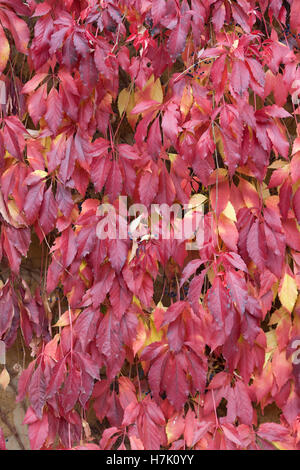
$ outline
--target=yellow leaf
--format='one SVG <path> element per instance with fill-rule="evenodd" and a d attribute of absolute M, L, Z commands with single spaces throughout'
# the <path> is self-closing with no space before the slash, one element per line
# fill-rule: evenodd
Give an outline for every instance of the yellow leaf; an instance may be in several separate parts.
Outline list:
<path fill-rule="evenodd" d="M 49 152 L 51 148 L 52 141 L 50 137 L 48 136 L 46 137 L 41 139 L 41 141 L 43 145 L 45 153 L 45 154 Z"/>
<path fill-rule="evenodd" d="M 39 176 L 41 179 L 46 178 L 48 175 L 49 174 L 45 171 L 41 170 L 35 170 L 32 174 Z"/>
<path fill-rule="evenodd" d="M 266 187 L 265 187 L 262 192 L 263 201 L 264 200 L 265 200 L 270 197 L 270 192 L 268 188 Z"/>
<path fill-rule="evenodd" d="M 241 190 L 244 201 L 247 207 L 251 209 L 251 208 L 256 207 L 259 201 L 259 197 L 257 192 L 254 186 L 250 182 L 245 180 L 246 179 L 241 179 L 239 185 L 239 189 Z"/>
<path fill-rule="evenodd" d="M 144 345 L 144 347 L 145 347 L 155 342 L 161 341 L 161 340 L 163 336 L 163 330 L 161 330 L 157 331 L 155 324 L 153 320 L 153 315 L 152 313 L 150 320 L 149 330 L 147 335 L 147 339 Z"/>
<path fill-rule="evenodd" d="M 182 417 L 179 413 L 178 415 L 171 417 L 168 421 L 166 428 L 166 432 L 168 440 L 168 444 L 172 443 L 180 437 L 184 430 L 185 425 L 183 415 Z"/>
<path fill-rule="evenodd" d="M 274 325 L 279 324 L 283 321 L 290 321 L 290 316 L 282 306 L 281 308 L 274 311 L 270 319 L 269 324 L 270 325 Z"/>
<path fill-rule="evenodd" d="M 132 303 L 134 303 L 140 308 L 141 308 L 141 304 L 139 299 L 134 295 L 133 294 Z"/>
<path fill-rule="evenodd" d="M 291 313 L 293 309 L 297 299 L 298 292 L 296 282 L 289 274 L 285 273 L 285 274 L 282 285 L 279 291 L 279 298 L 282 305 L 283 306 Z"/>
<path fill-rule="evenodd" d="M 0 74 L 5 69 L 10 53 L 10 46 L 3 29 L 1 25 L 0 28 Z"/>
<path fill-rule="evenodd" d="M 272 441 L 272 444 L 279 450 L 287 450 L 287 449 L 284 445 L 284 444 L 280 442 Z"/>
<path fill-rule="evenodd" d="M 59 319 L 53 326 L 54 327 L 62 327 L 70 325 L 70 313 L 68 309 L 67 311 L 63 313 Z M 80 309 L 76 309 L 74 313 L 71 312 L 71 317 L 72 323 L 73 323 L 80 313 Z"/>
<path fill-rule="evenodd" d="M 209 268 L 207 272 L 207 276 L 209 280 L 209 281 L 212 285 L 215 278 L 215 273 L 213 269 L 211 268 Z"/>
<path fill-rule="evenodd" d="M 79 268 L 80 273 L 86 268 L 87 264 L 88 263 L 84 260 L 82 260 L 82 261 Z"/>
<path fill-rule="evenodd" d="M 131 93 L 129 98 L 129 102 L 126 109 L 126 113 L 127 119 L 131 127 L 134 129 L 139 117 L 139 115 L 135 115 L 131 114 L 132 109 L 133 109 L 136 104 L 136 98 L 134 93 Z"/>
<path fill-rule="evenodd" d="M 278 159 L 280 160 L 275 160 L 268 168 L 272 169 L 285 168 L 285 169 L 288 173 L 289 169 L 289 163 L 288 163 L 284 160 L 282 160 Z"/>
<path fill-rule="evenodd" d="M 141 318 L 139 318 L 139 321 L 137 329 L 137 335 L 134 341 L 133 342 L 132 347 L 134 355 L 143 348 L 147 339 L 147 331 L 148 329 Z"/>
<path fill-rule="evenodd" d="M 10 381 L 10 377 L 8 372 L 6 368 L 4 368 L 0 375 L 0 384 L 5 391 Z"/>
<path fill-rule="evenodd" d="M 231 220 L 235 222 L 237 222 L 235 210 L 233 206 L 229 200 L 227 204 L 227 205 L 223 212 L 224 215 Z"/>
<path fill-rule="evenodd" d="M 120 93 L 118 99 L 118 108 L 120 116 L 122 115 L 125 110 L 127 110 L 129 104 L 130 98 L 130 93 L 127 89 L 123 89 Z"/>
<path fill-rule="evenodd" d="M 187 85 L 184 89 L 180 105 L 180 110 L 183 116 L 186 117 L 188 114 L 193 103 L 193 94 L 192 89 L 191 87 Z"/>
<path fill-rule="evenodd" d="M 163 101 L 163 92 L 161 84 L 159 77 L 152 86 L 150 95 L 152 99 L 160 103 L 164 102 Z"/>
<path fill-rule="evenodd" d="M 268 351 L 272 351 L 277 348 L 277 343 L 276 332 L 275 330 L 271 330 L 266 333 L 267 347 L 267 349 Z"/>
<path fill-rule="evenodd" d="M 209 185 L 213 184 L 217 184 L 228 180 L 228 170 L 224 168 L 218 168 L 211 173 L 209 177 L 208 182 Z"/>
<path fill-rule="evenodd" d="M 188 205 L 190 209 L 197 208 L 197 207 L 202 205 L 207 199 L 207 198 L 205 195 L 201 194 L 194 194 L 190 199 Z"/>
<path fill-rule="evenodd" d="M 7 202 L 7 206 L 9 214 L 11 219 L 10 222 L 13 226 L 18 227 L 25 225 L 25 222 L 23 217 L 19 210 L 19 209 L 15 201 L 15 200 L 12 199 Z"/>
<path fill-rule="evenodd" d="M 239 233 L 233 220 L 224 215 L 224 213 L 221 213 L 219 218 L 218 225 L 218 231 L 221 238 L 228 248 L 235 252 L 237 245 Z"/>
<path fill-rule="evenodd" d="M 171 163 L 175 163 L 174 162 L 176 159 L 178 155 L 179 154 L 172 153 L 168 153 L 169 158 L 171 162 Z"/>
<path fill-rule="evenodd" d="M 89 287 L 90 283 L 90 280 L 84 275 L 84 271 L 87 265 L 87 262 L 84 260 L 83 260 L 80 265 L 79 270 L 79 275 L 81 279 L 82 279 L 86 286 L 87 287 Z"/>

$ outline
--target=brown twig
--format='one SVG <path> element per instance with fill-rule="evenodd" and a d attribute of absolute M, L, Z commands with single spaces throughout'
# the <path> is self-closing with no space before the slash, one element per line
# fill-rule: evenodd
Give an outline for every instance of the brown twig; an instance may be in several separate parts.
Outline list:
<path fill-rule="evenodd" d="M 0 418 L 1 420 L 6 426 L 17 441 L 19 445 L 21 450 L 25 450 L 24 444 L 23 443 L 14 425 L 11 425 L 6 415 L 0 407 Z"/>

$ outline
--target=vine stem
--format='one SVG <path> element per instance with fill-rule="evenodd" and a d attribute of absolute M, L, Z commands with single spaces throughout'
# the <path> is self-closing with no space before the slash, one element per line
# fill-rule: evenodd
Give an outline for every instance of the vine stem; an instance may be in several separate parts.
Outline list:
<path fill-rule="evenodd" d="M 213 120 L 211 124 L 212 130 L 213 139 L 215 146 L 215 150 L 214 150 L 216 165 L 217 170 L 216 175 L 216 191 L 215 208 L 215 212 L 217 218 L 218 197 L 218 187 L 219 167 L 218 160 L 217 147 L 215 131 L 215 124 Z M 213 91 L 213 109 L 215 109 L 215 96 Z M 219 238 L 217 234 L 217 244 L 219 251 L 220 249 L 219 242 Z M 213 223 L 213 217 L 212 219 L 212 225 Z"/>
<path fill-rule="evenodd" d="M 139 376 L 138 365 L 136 362 L 136 368 L 137 376 L 139 391 L 139 396 L 141 402 L 142 396 L 140 381 Z"/>
<path fill-rule="evenodd" d="M 219 422 L 216 409 L 216 405 L 214 396 L 214 392 L 212 389 L 212 396 L 214 409 L 216 424 L 217 427 L 219 427 Z"/>

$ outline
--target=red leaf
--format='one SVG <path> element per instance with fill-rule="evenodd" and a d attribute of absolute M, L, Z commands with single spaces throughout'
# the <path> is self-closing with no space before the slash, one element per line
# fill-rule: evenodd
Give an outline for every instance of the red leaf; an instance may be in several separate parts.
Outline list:
<path fill-rule="evenodd" d="M 90 309 L 86 309 L 79 315 L 74 326 L 74 332 L 77 336 L 81 344 L 83 351 L 85 351 L 88 345 L 95 337 L 97 326 L 97 322 L 99 315 L 95 311 Z"/>
<path fill-rule="evenodd" d="M 289 147 L 289 143 L 287 140 L 280 131 L 278 127 L 275 123 L 273 123 L 268 125 L 267 132 L 269 137 L 276 151 L 286 159 L 288 159 Z"/>
<path fill-rule="evenodd" d="M 91 166 L 91 179 L 95 187 L 96 191 L 100 192 L 102 189 L 104 185 L 111 170 L 112 163 L 108 157 L 109 156 L 105 156 L 101 158 L 100 157 L 96 158 L 93 159 Z"/>
<path fill-rule="evenodd" d="M 148 133 L 148 136 L 147 140 L 149 152 L 152 155 L 157 157 L 159 154 L 161 150 L 162 143 L 161 136 L 161 131 L 160 127 L 159 118 L 156 118 L 153 122 Z"/>
<path fill-rule="evenodd" d="M 235 427 L 229 423 L 225 423 L 227 424 L 222 425 L 222 429 L 227 439 L 228 439 L 235 444 L 239 446 L 242 446 L 242 442 L 240 441 L 238 433 Z"/>
<path fill-rule="evenodd" d="M 159 104 L 157 101 L 153 100 L 144 100 L 146 101 L 142 101 L 136 105 L 134 107 L 131 112 L 133 114 L 141 114 L 147 111 L 148 110 L 152 109 L 154 110 Z"/>
<path fill-rule="evenodd" d="M 109 245 L 108 249 L 109 259 L 113 268 L 116 272 L 117 273 L 119 273 L 123 267 L 127 257 L 128 250 L 128 246 L 125 240 L 113 239 L 109 241 Z"/>
<path fill-rule="evenodd" d="M 33 77 L 32 79 L 31 79 L 27 82 L 26 83 L 22 89 L 22 93 L 25 94 L 31 93 L 31 92 L 35 90 L 42 81 L 46 78 L 47 74 L 48 73 L 36 73 Z"/>
<path fill-rule="evenodd" d="M 3 10 L 2 8 L 2 15 L 4 14 L 8 20 L 9 26 L 7 25 L 14 39 L 17 49 L 22 53 L 26 55 L 28 54 L 27 48 L 30 36 L 29 30 L 27 25 L 25 21 L 17 16 L 13 11 L 7 9 Z"/>
<path fill-rule="evenodd" d="M 249 255 L 254 262 L 258 268 L 263 270 L 266 258 L 266 243 L 264 233 L 258 220 L 256 220 L 252 225 L 247 237 L 247 250 Z"/>
<path fill-rule="evenodd" d="M 24 228 L 16 229 L 13 227 L 2 227 L 2 233 L 4 238 L 3 243 L 3 247 L 6 255 L 9 261 L 10 267 L 14 273 L 18 273 L 21 261 L 21 255 L 26 256 L 30 243 L 30 229 Z"/>
<path fill-rule="evenodd" d="M 153 0 L 152 2 L 151 11 L 153 20 L 153 24 L 155 25 L 164 17 L 166 10 L 166 4 L 165 0 Z"/>
<path fill-rule="evenodd" d="M 105 356 L 105 360 L 107 368 L 107 375 L 109 380 L 112 380 L 122 367 L 125 355 L 122 345 L 122 339 L 120 333 L 120 327 L 119 322 L 114 316 L 110 310 L 104 317 L 102 321 L 99 326 L 96 341 L 97 347 L 101 353 Z"/>
<path fill-rule="evenodd" d="M 122 426 L 127 426 L 135 422 L 139 413 L 140 409 L 140 407 L 138 403 L 136 402 L 131 402 L 126 408 L 124 412 L 124 417 L 122 422 Z"/>
<path fill-rule="evenodd" d="M 42 420 L 38 420 L 31 424 L 29 424 L 28 430 L 28 434 L 30 442 L 31 450 L 40 450 L 40 449 L 43 445 L 48 435 L 49 427 L 48 417 L 47 413 L 44 413 L 41 419 Z"/>
<path fill-rule="evenodd" d="M 61 236 L 60 239 L 60 248 L 62 255 L 62 259 L 63 267 L 67 267 L 71 264 L 75 257 L 77 252 L 76 240 L 74 232 L 70 226 L 69 228 L 63 231 Z"/>
<path fill-rule="evenodd" d="M 8 282 L 1 290 L 0 305 L 0 313 L 1 311 L 0 320 L 0 337 L 3 337 L 6 332 L 10 327 L 13 319 L 14 313 L 14 308 L 11 293 Z"/>
<path fill-rule="evenodd" d="M 0 51 L 1 55 L 0 62 L 0 72 L 2 73 L 4 70 L 7 64 L 9 58 L 10 52 L 10 46 L 4 31 L 1 25 L 0 26 Z"/>
<path fill-rule="evenodd" d="M 168 327 L 167 336 L 170 351 L 177 353 L 181 351 L 184 342 L 185 336 L 185 326 L 183 318 L 179 316 L 177 319 L 170 323 Z"/>
<path fill-rule="evenodd" d="M 74 355 L 76 358 L 77 362 L 81 369 L 82 373 L 83 373 L 87 372 L 92 378 L 96 380 L 100 380 L 99 373 L 99 367 L 91 358 L 87 353 L 79 352 L 75 352 Z"/>
<path fill-rule="evenodd" d="M 158 190 L 156 198 L 156 202 L 160 204 L 166 203 L 170 206 L 173 202 L 176 194 L 174 183 L 171 176 L 168 172 L 166 168 L 165 163 L 162 163 L 159 175 L 159 183 Z"/>
<path fill-rule="evenodd" d="M 257 433 L 261 438 L 266 439 L 270 441 L 281 441 L 285 439 L 288 435 L 289 434 L 288 429 L 281 425 L 276 423 L 264 423 L 259 426 Z"/>
<path fill-rule="evenodd" d="M 240 276 L 238 272 L 232 271 L 226 271 L 226 281 L 229 288 L 229 294 L 236 305 L 239 312 L 242 314 L 244 313 L 248 295 L 248 291 L 246 283 L 244 277 Z"/>
<path fill-rule="evenodd" d="M 206 268 L 205 270 L 201 272 L 201 274 L 194 277 L 191 281 L 189 285 L 188 295 L 188 299 L 193 309 L 196 314 L 199 312 L 199 299 L 201 294 L 205 276 L 207 272 Z"/>
<path fill-rule="evenodd" d="M 161 326 L 161 327 L 166 325 L 176 320 L 181 313 L 186 309 L 190 308 L 188 304 L 184 301 L 178 301 L 171 305 L 165 313 L 164 318 L 164 320 Z"/>
<path fill-rule="evenodd" d="M 229 300 L 227 292 L 220 278 L 216 276 L 213 284 L 209 291 L 207 301 L 209 309 L 213 316 L 219 328 L 221 328 L 224 324 L 224 318 L 228 307 L 227 307 Z"/>
<path fill-rule="evenodd" d="M 100 445 L 101 449 L 105 450 L 110 449 L 110 446 L 113 445 L 113 444 L 117 438 L 119 433 L 119 431 L 117 427 L 113 426 L 114 427 L 106 428 L 103 432 L 102 437 L 100 441 Z M 115 437 L 112 441 L 112 438 L 115 434 Z"/>
<path fill-rule="evenodd" d="M 249 85 L 250 77 L 249 71 L 244 62 L 240 61 L 234 61 L 232 68 L 231 77 L 231 84 L 235 92 L 242 96 L 247 89 Z"/>
<path fill-rule="evenodd" d="M 102 267 L 101 272 L 100 278 L 99 278 L 97 283 L 93 287 L 87 291 L 82 300 L 84 306 L 90 305 L 92 302 L 94 308 L 98 308 L 101 303 L 103 302 L 107 294 L 111 288 L 115 275 L 114 270 L 107 264 Z"/>
<path fill-rule="evenodd" d="M 178 122 L 180 118 L 180 113 L 178 109 L 178 106 L 174 103 L 170 103 L 167 108 L 167 109 L 164 114 L 162 121 L 162 127 L 164 135 L 168 138 L 169 138 L 172 143 L 175 143 L 178 137 L 178 134 L 180 129 L 178 123 Z"/>
<path fill-rule="evenodd" d="M 212 22 L 214 26 L 215 31 L 218 32 L 220 31 L 224 24 L 226 11 L 225 10 L 225 6 L 223 3 L 219 3 L 219 4 L 216 8 L 214 5 L 214 8 Z"/>
<path fill-rule="evenodd" d="M 4 143 L 8 152 L 14 157 L 19 160 L 23 160 L 22 152 L 23 152 L 25 145 L 24 135 L 26 132 L 26 130 L 19 120 L 14 116 L 10 116 L 5 119 L 5 125 L 3 133 Z"/>
<path fill-rule="evenodd" d="M 175 408 L 178 412 L 184 405 L 187 399 L 189 392 L 189 390 L 186 377 L 186 373 L 184 369 L 183 357 L 180 353 L 175 355 L 169 353 L 168 359 L 166 363 L 163 378 L 163 387 L 166 392 L 168 399 Z"/>
<path fill-rule="evenodd" d="M 197 270 L 205 261 L 203 260 L 196 259 L 191 261 L 185 266 L 185 267 L 182 273 L 181 281 L 180 283 L 180 287 L 189 279 L 191 275 L 195 274 Z"/>
<path fill-rule="evenodd" d="M 73 36 L 73 42 L 76 50 L 81 56 L 85 58 L 88 53 L 89 53 L 90 49 L 88 43 L 88 42 L 82 34 L 78 33 L 75 32 Z"/>
<path fill-rule="evenodd" d="M 281 187 L 279 191 L 279 207 L 283 220 L 286 220 L 291 206 L 292 194 L 292 186 L 289 178 L 287 178 Z"/>
<path fill-rule="evenodd" d="M 63 115 L 63 112 L 61 98 L 59 94 L 55 88 L 52 88 L 48 96 L 47 101 L 47 111 L 45 115 L 45 118 L 48 124 L 51 131 L 56 135 L 57 130 L 61 123 Z"/>
<path fill-rule="evenodd" d="M 234 267 L 239 270 L 241 270 L 245 272 L 248 272 L 247 266 L 239 254 L 232 252 L 228 252 L 230 253 L 226 253 L 224 256 L 229 263 Z"/>
<path fill-rule="evenodd" d="M 245 384 L 241 381 L 237 381 L 234 391 L 235 398 L 236 402 L 236 409 L 237 415 L 240 419 L 241 423 L 247 424 L 248 426 L 252 425 L 253 415 L 253 410 L 251 402 L 247 388 Z"/>
<path fill-rule="evenodd" d="M 232 7 L 232 15 L 236 23 L 237 23 L 242 27 L 245 32 L 250 33 L 250 28 L 248 20 L 249 20 L 247 13 L 247 11 L 245 11 L 244 12 L 242 4 L 241 6 L 237 4 L 233 4 Z"/>
<path fill-rule="evenodd" d="M 52 185 L 51 184 L 44 194 L 43 201 L 41 205 L 38 222 L 44 232 L 43 237 L 49 233 L 55 226 L 57 215 L 57 204 L 54 197 L 52 189 Z"/>
<path fill-rule="evenodd" d="M 163 414 L 161 410 L 155 402 L 151 400 L 149 396 L 148 396 L 143 400 L 140 414 L 137 421 L 138 431 L 143 444 L 145 450 L 159 450 L 162 443 L 164 443 L 166 440 L 165 432 L 163 428 L 165 424 L 165 419 Z"/>
<path fill-rule="evenodd" d="M 300 223 L 300 188 L 298 188 L 293 197 L 293 206 L 294 212 L 296 216 L 299 225 Z"/>
<path fill-rule="evenodd" d="M 148 375 L 148 379 L 151 389 L 153 396 L 156 400 L 159 400 L 161 389 L 161 384 L 167 358 L 169 357 L 167 352 L 156 359 L 151 366 Z M 160 353 L 167 346 L 163 345 L 163 347 L 157 349 L 155 353 L 156 354 Z M 149 355 L 150 351 L 147 346 L 147 352 Z"/>
<path fill-rule="evenodd" d="M 300 6 L 298 2 L 294 0 L 291 7 L 290 20 L 290 25 L 292 30 L 296 32 L 299 32 L 300 28 Z"/>
<path fill-rule="evenodd" d="M 79 396 L 81 383 L 81 373 L 77 369 L 73 367 L 70 371 L 65 381 L 63 390 L 61 396 L 62 404 L 65 413 L 68 413 L 74 406 Z"/>
<path fill-rule="evenodd" d="M 28 109 L 30 116 L 34 123 L 36 127 L 37 126 L 39 121 L 45 114 L 47 110 L 47 100 L 46 102 L 47 94 L 47 86 L 48 85 L 44 84 L 28 98 Z"/>
<path fill-rule="evenodd" d="M 106 188 L 107 193 L 110 197 L 112 203 L 121 192 L 123 184 L 122 175 L 120 170 L 119 163 L 117 160 L 113 160 L 111 170 L 107 178 L 106 187 Z"/>
<path fill-rule="evenodd" d="M 39 181 L 35 184 L 30 185 L 24 204 L 24 210 L 28 224 L 32 224 L 37 218 L 43 200 L 45 184 L 45 180 L 41 180 L 39 177 Z"/>
<path fill-rule="evenodd" d="M 98 80 L 98 74 L 93 57 L 89 54 L 83 59 L 81 59 L 79 67 L 80 75 L 84 85 L 89 89 L 92 89 L 96 84 Z"/>
<path fill-rule="evenodd" d="M 75 157 L 73 141 L 73 137 L 71 136 L 66 140 L 65 147 L 65 151 L 62 157 L 59 173 L 59 175 L 63 183 L 66 183 L 72 175 L 74 170 L 75 164 Z"/>
<path fill-rule="evenodd" d="M 56 199 L 56 200 L 58 207 L 66 218 L 69 218 L 71 214 L 74 204 L 71 194 L 70 190 L 66 188 L 63 184 L 59 183 L 57 184 Z"/>
<path fill-rule="evenodd" d="M 47 398 L 48 399 L 52 398 L 59 390 L 63 382 L 65 377 L 66 367 L 66 358 L 64 358 L 56 364 L 52 371 L 51 378 L 51 380 L 47 388 L 46 394 Z"/>
<path fill-rule="evenodd" d="M 22 372 L 18 382 L 18 394 L 16 400 L 18 402 L 22 401 L 24 399 L 27 392 L 28 386 L 30 382 L 35 365 L 35 361 L 32 361 L 24 371 Z"/>
<path fill-rule="evenodd" d="M 183 52 L 185 47 L 187 35 L 189 30 L 190 21 L 185 14 L 184 16 L 181 16 L 176 27 L 171 31 L 167 45 L 168 45 L 168 49 L 171 57 L 174 62 L 178 56 Z"/>
<path fill-rule="evenodd" d="M 151 168 L 144 170 L 139 183 L 139 192 L 141 203 L 149 206 L 154 199 L 157 193 L 159 180 L 158 175 L 157 168 L 155 165 L 151 165 Z"/>
<path fill-rule="evenodd" d="M 44 374 L 42 369 L 41 364 L 39 364 L 32 376 L 28 390 L 30 398 L 31 405 L 36 414 L 39 419 L 42 419 L 43 412 L 43 408 L 46 402 L 46 383 Z"/>
<path fill-rule="evenodd" d="M 0 429 L 0 450 L 6 450 L 5 440 L 3 432 L 1 428 Z"/>
<path fill-rule="evenodd" d="M 224 70 L 226 66 L 226 54 L 223 54 L 215 60 L 211 68 L 210 76 L 215 88 L 219 87 L 222 81 L 223 75 Z"/>

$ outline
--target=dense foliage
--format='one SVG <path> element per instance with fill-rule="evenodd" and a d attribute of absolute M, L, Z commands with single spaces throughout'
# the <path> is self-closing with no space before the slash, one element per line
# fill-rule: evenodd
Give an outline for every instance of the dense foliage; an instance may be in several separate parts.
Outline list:
<path fill-rule="evenodd" d="M 29 399 L 26 417 L 32 449 L 48 448 L 151 449 L 300 449 L 300 362 L 296 352 L 300 344 L 300 129 L 298 122 L 300 86 L 300 2 L 296 0 L 53 0 L 41 1 L 0 0 L 0 87 L 1 111 L 0 148 L 0 197 L 2 278 L 0 298 L 0 338 L 9 349 L 20 333 L 31 354 L 31 361 L 20 377 L 18 400 Z M 183 239 L 158 240 L 154 237 L 103 240 L 96 235 L 103 216 L 97 209 L 102 201 L 118 207 L 119 195 L 150 208 L 153 203 L 204 205 L 204 244 L 189 252 Z M 23 274 L 31 243 L 38 237 L 41 249 L 40 274 L 33 289 Z M 279 410 L 277 423 L 264 417 L 264 409 L 272 404 Z"/>

